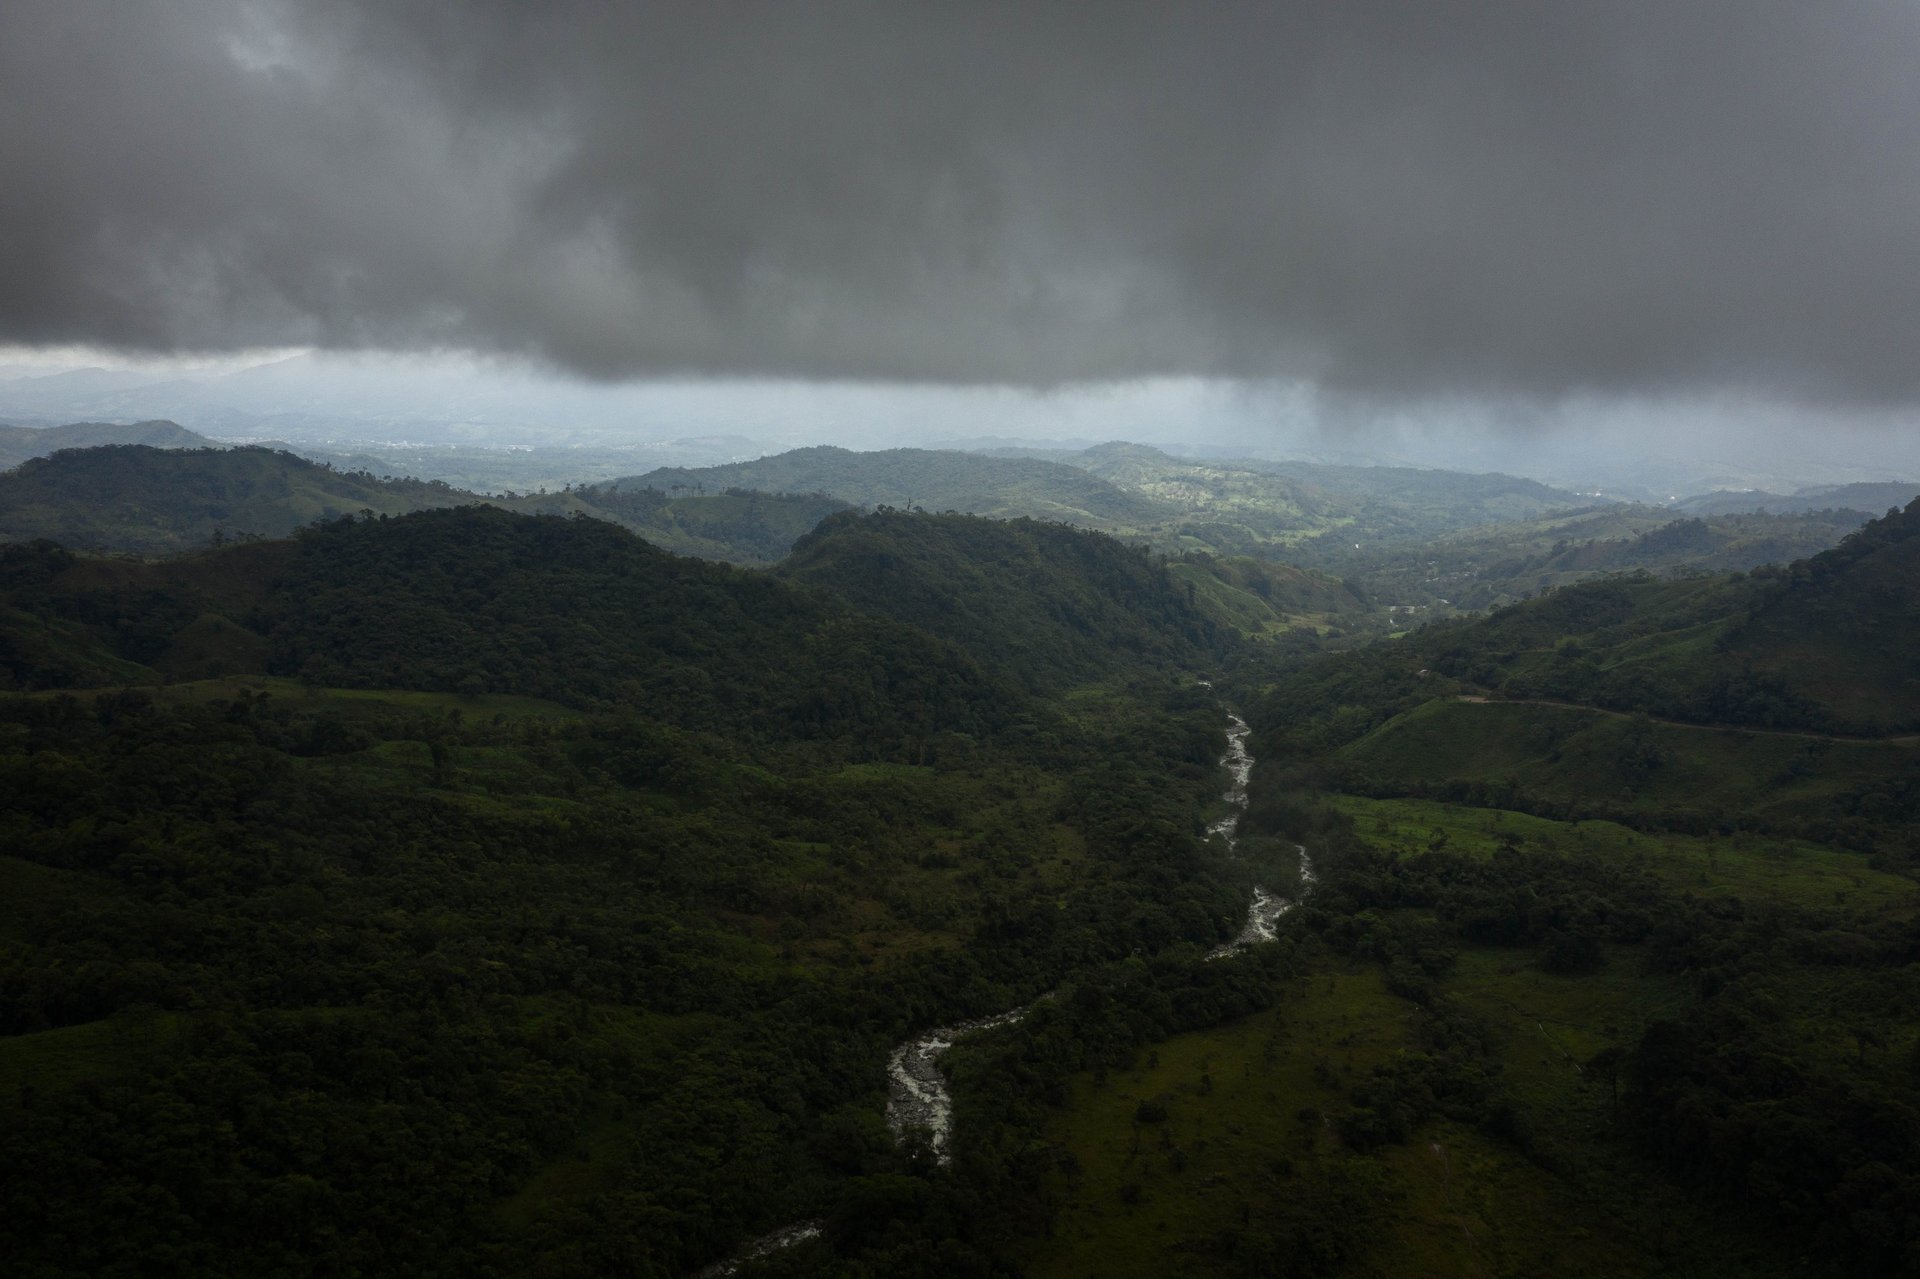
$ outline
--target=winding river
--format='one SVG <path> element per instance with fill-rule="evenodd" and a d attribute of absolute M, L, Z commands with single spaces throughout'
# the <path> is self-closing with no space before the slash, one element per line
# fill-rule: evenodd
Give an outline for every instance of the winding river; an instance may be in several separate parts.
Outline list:
<path fill-rule="evenodd" d="M 998 1015 L 935 1028 L 899 1045 L 890 1056 L 886 1119 L 897 1141 L 912 1129 L 924 1129 L 938 1161 L 948 1162 L 947 1144 L 952 1124 L 952 1099 L 937 1060 L 960 1036 L 1020 1021 L 1032 1004 Z M 1248 803 L 1247 788 L 1253 762 L 1246 745 L 1251 729 L 1241 717 L 1229 711 L 1228 748 L 1221 761 L 1233 781 L 1224 796 L 1230 811 L 1208 827 L 1208 834 L 1222 837 L 1231 851 L 1237 843 L 1238 825 Z M 1256 884 L 1242 930 L 1231 940 L 1213 949 L 1206 958 L 1217 959 L 1259 943 L 1276 939 L 1278 921 L 1296 903 Z M 1305 847 L 1298 845 L 1301 891 L 1313 883 L 1313 872 Z"/>
<path fill-rule="evenodd" d="M 914 1129 L 926 1130 L 930 1147 L 941 1165 L 949 1162 L 948 1146 L 954 1104 L 937 1060 L 962 1036 L 1020 1021 L 1034 1005 L 1029 1004 L 1007 1012 L 932 1029 L 898 1045 L 890 1055 L 886 1120 L 897 1141 Z M 1230 811 L 1207 828 L 1209 836 L 1220 835 L 1231 852 L 1237 844 L 1239 823 L 1248 803 L 1247 785 L 1254 762 L 1246 747 L 1251 727 L 1238 715 L 1229 711 L 1228 748 L 1220 762 L 1233 780 L 1224 795 Z M 1256 884 L 1241 932 L 1206 955 L 1209 960 L 1231 955 L 1250 946 L 1275 939 L 1278 921 L 1296 902 Z M 701 1272 L 699 1279 L 729 1275 L 741 1264 L 819 1235 L 822 1223 L 809 1221 L 791 1225 L 752 1242 L 738 1254 Z M 1299 854 L 1300 890 L 1304 894 L 1315 879 L 1306 848 L 1295 844 Z"/>

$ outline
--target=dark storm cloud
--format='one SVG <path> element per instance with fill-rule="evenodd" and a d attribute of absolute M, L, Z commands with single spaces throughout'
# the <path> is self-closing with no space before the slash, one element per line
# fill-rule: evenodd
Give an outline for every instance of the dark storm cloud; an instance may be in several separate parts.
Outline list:
<path fill-rule="evenodd" d="M 1920 399 L 1920 9 L 1904 3 L 1278 4 L 633 5 L 610 0 L 296 4 L 10 0 L 0 18 L 0 339 L 169 349 L 295 343 L 350 347 L 458 347 L 531 355 L 595 375 L 705 373 L 1033 383 L 1168 374 L 1303 378 L 1369 395 L 1606 392 L 1736 384 L 1823 399 Z"/>

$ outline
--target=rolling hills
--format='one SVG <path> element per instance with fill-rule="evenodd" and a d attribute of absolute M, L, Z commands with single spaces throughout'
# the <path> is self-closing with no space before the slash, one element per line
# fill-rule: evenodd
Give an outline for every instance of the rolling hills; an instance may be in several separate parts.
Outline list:
<path fill-rule="evenodd" d="M 1204 666 L 1216 662 L 1228 633 L 1208 619 L 1165 567 L 1154 563 L 1145 548 L 1129 547 L 1102 535 L 1044 522 L 885 511 L 862 517 L 850 513 L 832 517 L 800 541 L 775 572 L 780 580 L 833 593 L 863 612 L 907 623 L 954 642 L 988 669 L 1038 690 L 1052 691 L 1113 676 L 1122 669 Z"/>
<path fill-rule="evenodd" d="M 1281 624 L 1339 624 L 1369 602 L 1325 575 L 1194 550 L 1174 557 L 1056 522 L 893 511 L 828 513 L 774 572 L 676 558 L 608 521 L 469 505 L 343 519 L 158 560 L 92 556 L 31 540 L 0 552 L 0 1247 L 27 1272 L 130 1272 L 167 1257 L 183 1272 L 691 1273 L 779 1226 L 818 1225 L 762 1273 L 1083 1274 L 1675 1273 L 1721 1277 L 1902 1273 L 1920 1167 L 1914 1007 L 1920 813 L 1914 631 L 1920 503 L 1790 567 L 1674 578 L 1614 576 L 1339 654 L 1238 641 Z M 1256 731 L 1241 849 L 1306 847 L 1312 874 L 1271 944 L 1208 959 L 1238 924 L 1257 871 L 1206 832 L 1222 815 L 1224 709 L 1202 675 L 1235 699 Z M 951 1049 L 952 1163 L 885 1127 L 889 1051 L 914 1033 L 1015 1007 L 1030 1010 Z M 620 490 L 634 520 L 683 501 L 725 501 L 744 519 L 756 495 Z"/>
<path fill-rule="evenodd" d="M 202 547 L 222 538 L 285 536 L 314 522 L 367 511 L 381 516 L 483 503 L 527 513 L 588 514 L 622 524 L 672 552 L 740 563 L 772 563 L 822 517 L 846 505 L 819 495 L 794 497 L 737 490 L 705 495 L 586 488 L 512 496 L 482 496 L 439 482 L 347 472 L 282 451 L 245 447 L 219 449 L 122 444 L 64 450 L 0 474 L 0 541 L 43 538 L 81 549 L 160 554 Z"/>
<path fill-rule="evenodd" d="M 612 483 L 611 488 L 714 491 L 735 487 L 790 493 L 826 493 L 853 504 L 960 512 L 1004 518 L 1027 516 L 1116 532 L 1155 523 L 1169 515 L 1169 509 L 1070 467 L 1027 459 L 1006 459 L 925 449 L 899 449 L 865 452 L 824 446 L 800 449 L 750 462 L 694 469 L 664 468 Z"/>
<path fill-rule="evenodd" d="M 38 541 L 0 551 L 0 1043 L 0 1249 L 20 1273 L 599 1273 L 615 1251 L 635 1273 L 686 1274 L 787 1221 L 830 1215 L 847 1223 L 833 1247 L 889 1273 L 990 1265 L 988 1240 L 958 1241 L 942 1221 L 1018 1208 L 1024 1174 L 998 1158 L 929 1180 L 922 1146 L 897 1143 L 883 1121 L 889 1049 L 907 1032 L 1028 1001 L 1067 980 L 1148 954 L 1204 952 L 1237 929 L 1249 873 L 1211 854 L 1199 836 L 1216 790 L 1222 716 L 1182 663 L 1208 659 L 1166 573 L 1110 540 L 1049 525 L 1005 578 L 1003 623 L 1042 653 L 1073 653 L 1103 680 L 1059 698 L 1026 692 L 1018 656 L 986 629 L 953 628 L 981 658 L 906 621 L 859 611 L 824 581 L 870 553 L 930 573 L 942 553 L 1034 529 L 924 516 L 835 517 L 813 543 L 820 574 L 805 584 L 668 554 L 604 521 L 462 507 L 327 521 L 284 540 L 244 541 L 162 560 L 86 556 Z M 1183 965 L 1154 979 L 1184 993 L 1183 1016 L 1254 1005 L 1258 970 Z M 1074 650 L 1079 618 L 1037 611 L 1053 591 L 1095 612 L 1115 655 Z M 1053 689 L 1075 672 L 1061 666 L 1030 682 Z"/>
<path fill-rule="evenodd" d="M 220 447 L 215 441 L 169 421 L 156 420 L 127 424 L 84 422 L 44 428 L 0 427 L 0 469 L 10 468 L 31 458 L 45 457 L 62 450 L 117 445 L 139 445 L 156 448 L 179 449 L 200 449 Z"/>

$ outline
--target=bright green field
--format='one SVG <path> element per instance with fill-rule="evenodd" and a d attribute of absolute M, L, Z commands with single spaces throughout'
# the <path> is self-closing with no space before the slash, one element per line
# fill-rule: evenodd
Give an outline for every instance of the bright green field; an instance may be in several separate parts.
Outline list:
<path fill-rule="evenodd" d="M 1403 782 L 1441 782 L 1453 779 L 1510 784 L 1545 800 L 1603 800 L 1639 810 L 1685 809 L 1784 817 L 1831 812 L 1835 797 L 1910 775 L 1920 766 L 1920 747 L 1910 740 L 1862 741 L 1824 738 L 1814 735 L 1681 725 L 1570 706 L 1435 699 L 1393 719 L 1340 751 L 1340 759 L 1373 775 Z"/>
<path fill-rule="evenodd" d="M 1526 848 L 1548 848 L 1636 860 L 1677 888 L 1704 896 L 1734 896 L 1809 904 L 1875 908 L 1905 914 L 1920 904 L 1920 886 L 1910 879 L 1872 869 L 1866 856 L 1801 840 L 1776 838 L 1743 832 L 1730 837 L 1641 833 L 1607 821 L 1558 822 L 1521 813 L 1412 799 L 1376 799 L 1343 795 L 1329 797 L 1334 806 L 1353 817 L 1360 834 L 1378 847 L 1425 851 L 1443 837 L 1445 849 L 1466 855 L 1491 856 L 1503 840 L 1513 839 Z"/>
<path fill-rule="evenodd" d="M 1410 1142 L 1365 1158 L 1348 1153 L 1325 1119 L 1346 1104 L 1348 1088 L 1372 1067 L 1414 1047 L 1415 1006 L 1389 993 L 1373 967 L 1316 972 L 1274 1012 L 1164 1042 L 1106 1081 L 1080 1075 L 1047 1135 L 1078 1162 L 1051 1187 L 1063 1207 L 1051 1239 L 1023 1241 L 1015 1258 L 1034 1276 L 1143 1276 L 1232 1274 L 1231 1262 L 1206 1246 L 1224 1233 L 1258 1237 L 1263 1225 L 1303 1205 L 1356 1209 L 1366 1216 L 1358 1248 L 1340 1273 L 1358 1276 L 1602 1276 L 1671 1273 L 1732 1276 L 1792 1273 L 1761 1241 L 1731 1233 L 1626 1158 L 1582 1142 L 1605 1117 L 1608 1089 L 1576 1064 L 1638 1029 L 1647 1016 L 1674 1007 L 1678 992 L 1624 972 L 1580 979 L 1554 977 L 1515 961 L 1506 951 L 1465 953 L 1445 988 L 1496 1027 L 1508 1085 L 1535 1131 L 1540 1160 L 1473 1128 L 1440 1119 L 1425 1124 Z M 1138 1107 L 1158 1099 L 1169 1113 L 1164 1123 L 1137 1122 Z"/>

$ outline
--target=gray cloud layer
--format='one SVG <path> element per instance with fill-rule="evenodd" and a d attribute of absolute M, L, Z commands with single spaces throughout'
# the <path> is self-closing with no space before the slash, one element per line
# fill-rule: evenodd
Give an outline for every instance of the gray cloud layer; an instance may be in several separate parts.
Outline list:
<path fill-rule="evenodd" d="M 627 4 L 611 0 L 253 3 L 243 0 L 12 0 L 0 9 L 0 340 L 198 350 L 269 344 L 412 348 L 446 346 L 529 355 L 593 375 L 751 374 L 1037 384 L 1162 374 L 1298 378 L 1369 395 L 1609 392 L 1737 385 L 1820 400 L 1892 403 L 1920 400 L 1920 13 L 1913 4 L 1676 0 L 1496 4 Z"/>

